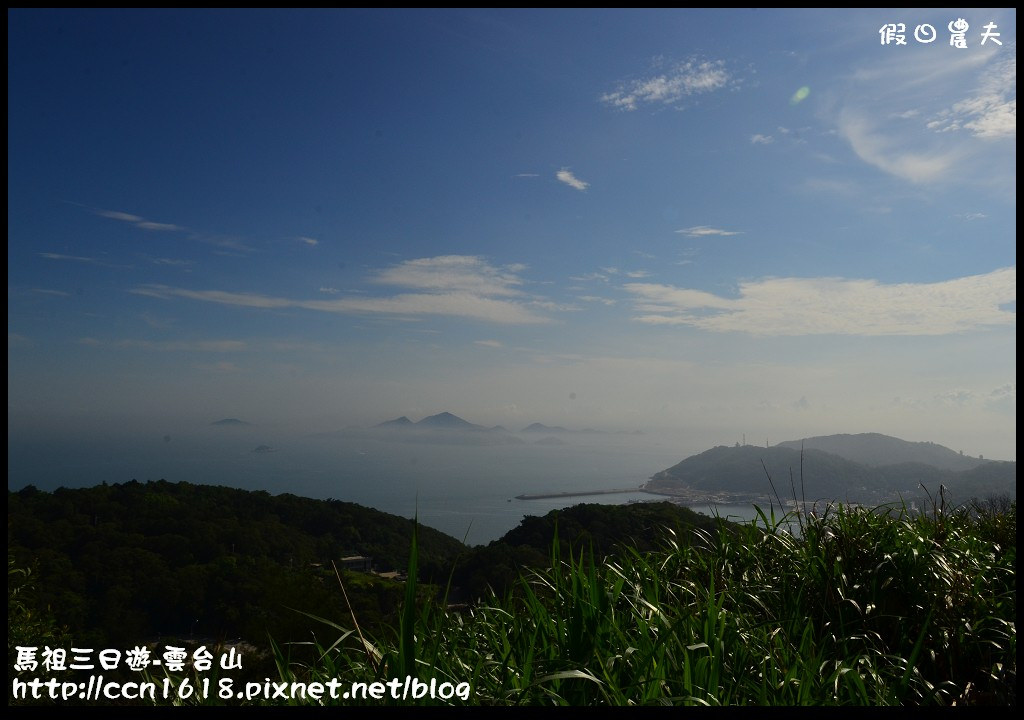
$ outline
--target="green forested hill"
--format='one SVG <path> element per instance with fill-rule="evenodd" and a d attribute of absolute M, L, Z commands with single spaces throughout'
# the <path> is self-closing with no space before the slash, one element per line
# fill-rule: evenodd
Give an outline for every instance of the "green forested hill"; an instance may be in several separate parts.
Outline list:
<path fill-rule="evenodd" d="M 487 546 L 476 547 L 459 562 L 454 578 L 458 591 L 458 599 L 475 599 L 484 595 L 489 587 L 501 595 L 519 575 L 523 568 L 549 566 L 554 539 L 558 537 L 560 554 L 565 558 L 571 553 L 592 553 L 596 561 L 633 550 L 644 552 L 664 548 L 670 532 L 681 542 L 688 542 L 694 530 L 717 532 L 718 520 L 668 502 L 644 503 L 622 505 L 582 504 L 561 510 L 554 510 L 543 516 L 526 516 L 518 526 Z"/>
<path fill-rule="evenodd" d="M 814 449 L 801 450 L 781 445 L 769 447 L 738 445 L 734 447 L 719 446 L 690 457 L 654 475 L 647 485 L 647 489 L 672 494 L 686 494 L 694 501 L 718 496 L 719 502 L 729 498 L 763 501 L 778 492 L 783 500 L 793 498 L 793 488 L 808 501 L 822 500 L 869 504 L 877 504 L 900 500 L 921 500 L 927 496 L 921 485 L 931 494 L 938 494 L 940 486 L 945 486 L 953 502 L 964 503 L 975 497 L 994 495 L 1016 496 L 1015 477 L 1015 462 L 985 462 L 971 469 L 955 471 L 917 462 L 905 462 L 875 466 L 853 461 L 832 453 Z"/>
<path fill-rule="evenodd" d="M 413 521 L 350 503 L 186 483 L 136 482 L 43 492 L 31 487 L 8 493 L 8 550 L 20 567 L 32 567 L 38 605 L 49 608 L 58 624 L 67 627 L 75 639 L 132 643 L 159 636 L 264 639 L 268 631 L 279 641 L 308 634 L 310 620 L 293 609 L 348 623 L 349 612 L 330 563 L 348 555 L 370 555 L 379 571 L 406 569 L 413 531 Z M 503 591 L 523 568 L 548 566 L 556 524 L 563 549 L 592 547 L 598 559 L 624 545 L 644 551 L 661 545 L 666 527 L 681 534 L 694 527 L 712 529 L 715 520 L 669 503 L 644 503 L 624 506 L 584 505 L 529 518 L 500 540 L 473 549 L 433 529 L 420 526 L 418 533 L 419 579 L 441 591 L 452 580 L 451 599 L 471 600 L 482 596 L 488 587 Z M 404 589 L 400 582 L 365 574 L 343 573 L 350 603 L 364 626 L 392 623 Z"/>
<path fill-rule="evenodd" d="M 871 466 L 897 465 L 905 463 L 918 463 L 946 470 L 957 471 L 973 469 L 985 463 L 984 459 L 973 457 L 932 442 L 912 442 L 879 433 L 861 433 L 857 434 L 840 434 L 813 437 L 800 440 L 779 443 L 777 447 L 785 447 L 796 450 L 821 450 L 860 463 Z"/>
<path fill-rule="evenodd" d="M 405 583 L 362 573 L 341 572 L 353 612 L 320 557 L 355 551 L 404 554 L 410 547 L 412 522 L 349 504 L 190 484 L 136 483 L 43 493 L 31 488 L 9 494 L 9 659 L 17 646 L 128 648 L 144 644 L 207 645 L 243 637 L 246 661 L 234 681 L 281 677 L 285 682 L 369 681 L 408 673 L 460 682 L 472 691 L 459 701 L 482 705 L 529 704 L 874 705 L 1015 704 L 1015 503 L 996 500 L 959 507 L 933 506 L 928 512 L 840 507 L 802 518 L 799 535 L 784 527 L 726 525 L 664 502 L 617 506 L 581 505 L 525 520 L 501 540 L 473 549 L 423 528 L 418 556 L 432 569 L 417 577 L 438 580 L 455 561 L 458 583 L 506 584 L 499 596 L 462 593 L 475 607 L 441 607 L 438 585 Z M 222 697 L 190 695 L 185 704 L 219 704 Z M 361 635 L 344 632 L 358 616 Z M 295 609 L 334 621 L 328 627 Z M 230 701 L 252 704 L 237 694 Z"/>
<path fill-rule="evenodd" d="M 8 494 L 8 550 L 22 566 L 33 567 L 39 602 L 51 608 L 58 622 L 74 632 L 127 643 L 158 635 L 262 638 L 270 628 L 284 638 L 291 629 L 309 625 L 291 607 L 340 619 L 347 612 L 329 562 L 348 555 L 370 555 L 379 570 L 406 569 L 413 521 L 350 503 L 186 483 L 133 482 L 43 493 L 31 487 Z M 419 565 L 423 581 L 444 582 L 457 555 L 466 549 L 460 542 L 432 528 L 419 527 Z M 402 590 L 396 582 L 380 580 L 365 593 L 353 593 L 369 624 L 397 606 Z"/>

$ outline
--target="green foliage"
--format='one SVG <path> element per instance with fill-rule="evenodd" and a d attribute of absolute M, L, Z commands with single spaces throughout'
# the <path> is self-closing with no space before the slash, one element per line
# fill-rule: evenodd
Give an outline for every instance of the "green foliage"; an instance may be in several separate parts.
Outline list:
<path fill-rule="evenodd" d="M 519 525 L 500 539 L 486 546 L 474 548 L 460 558 L 454 574 L 454 581 L 460 598 L 475 600 L 492 592 L 502 595 L 516 584 L 521 573 L 528 568 L 549 567 L 551 546 L 556 537 L 561 555 L 567 555 L 572 547 L 588 547 L 598 556 L 622 554 L 631 550 L 648 551 L 658 548 L 666 531 L 676 532 L 680 537 L 688 537 L 694 527 L 715 533 L 718 526 L 713 518 L 668 502 L 621 505 L 582 504 L 561 510 L 552 511 L 543 517 L 527 516 Z"/>
<path fill-rule="evenodd" d="M 1015 538 L 1015 504 L 996 517 L 967 508 L 911 515 L 904 507 L 875 509 L 831 507 L 821 516 L 800 517 L 801 536 L 788 533 L 792 518 L 762 514 L 761 520 L 727 532 L 693 531 L 685 538 L 669 534 L 658 551 L 634 551 L 602 560 L 583 546 L 566 553 L 557 532 L 551 540 L 548 567 L 524 572 L 514 588 L 459 613 L 420 605 L 412 640 L 405 632 L 397 645 L 370 641 L 380 665 L 367 664 L 365 649 L 348 634 L 323 653 L 320 663 L 299 667 L 282 662 L 286 678 L 388 679 L 407 667 L 408 653 L 432 677 L 472 683 L 472 705 L 926 705 L 1015 704 L 1015 548 L 993 542 L 993 536 Z M 407 602 L 403 618 L 413 617 Z"/>
<path fill-rule="evenodd" d="M 8 563 L 8 640 L 9 668 L 13 667 L 17 646 L 59 646 L 65 635 L 65 631 L 57 625 L 53 613 L 47 608 L 39 605 L 35 592 L 33 573 L 31 568 L 20 566 L 9 552 Z"/>
<path fill-rule="evenodd" d="M 288 607 L 329 615 L 344 606 L 329 563 L 347 555 L 368 555 L 381 571 L 407 567 L 412 521 L 349 503 L 183 483 L 133 482 L 48 493 L 29 488 L 8 494 L 9 551 L 22 568 L 35 564 L 35 591 L 40 607 L 49 607 L 57 623 L 74 629 L 76 641 L 101 645 L 134 643 L 153 637 L 263 640 L 269 630 L 284 641 L 308 637 L 308 627 Z M 367 625 L 393 622 L 401 605 L 402 584 L 375 577 L 362 584 L 353 599 Z M 425 581 L 446 578 L 456 556 L 465 549 L 461 543 L 434 530 L 422 528 L 418 567 Z"/>
<path fill-rule="evenodd" d="M 433 555 L 429 530 L 408 522 L 404 529 L 406 584 L 306 563 L 335 531 L 330 504 L 305 507 L 300 525 L 311 532 L 293 534 L 299 500 L 211 488 L 225 503 L 185 505 L 195 486 L 129 486 L 98 487 L 85 496 L 69 492 L 10 494 L 9 643 L 64 644 L 43 592 L 46 567 L 61 572 L 50 594 L 80 601 L 70 611 L 93 618 L 96 596 L 110 618 L 135 632 L 162 612 L 187 618 L 215 616 L 262 643 L 270 632 L 271 669 L 285 682 L 385 682 L 406 677 L 471 686 L 470 698 L 250 700 L 249 704 L 699 705 L 1016 705 L 1016 506 L 1008 497 L 949 508 L 943 492 L 924 514 L 902 505 L 867 508 L 834 505 L 815 515 L 777 517 L 772 509 L 746 525 L 690 517 L 659 505 L 610 508 L 583 506 L 526 521 L 502 542 L 469 551 L 456 542 L 450 555 Z M 456 549 L 469 561 L 447 576 L 489 577 L 485 564 L 502 565 L 496 576 L 512 579 L 457 609 L 445 605 L 456 589 L 437 590 L 443 573 L 423 571 L 425 563 L 454 567 Z M 36 589 L 29 591 L 16 539 L 38 541 Z M 247 534 L 247 543 L 266 555 L 225 551 L 224 526 Z M 366 522 L 357 531 L 371 543 L 380 541 Z M 212 553 L 192 537 L 216 545 Z"/>

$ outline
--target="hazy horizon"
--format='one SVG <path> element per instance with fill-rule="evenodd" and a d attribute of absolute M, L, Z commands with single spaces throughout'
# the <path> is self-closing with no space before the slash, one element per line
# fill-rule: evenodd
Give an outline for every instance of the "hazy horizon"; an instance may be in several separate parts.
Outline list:
<path fill-rule="evenodd" d="M 134 10 L 10 9 L 8 20 L 8 444 L 15 455 L 47 461 L 46 447 L 72 465 L 88 446 L 130 446 L 136 465 L 157 469 L 160 455 L 215 420 L 238 417 L 267 433 L 262 443 L 449 411 L 473 423 L 517 431 L 533 423 L 661 438 L 676 462 L 716 445 L 768 444 L 820 435 L 875 432 L 1000 460 L 1016 460 L 1016 13 L 1015 9 L 802 10 Z M 967 21 L 966 48 L 950 44 L 949 22 Z M 9 464 L 9 487 L 19 487 L 31 463 Z M 906 24 L 906 43 L 885 43 L 887 25 Z M 933 44 L 914 39 L 914 28 L 926 23 L 939 30 Z"/>

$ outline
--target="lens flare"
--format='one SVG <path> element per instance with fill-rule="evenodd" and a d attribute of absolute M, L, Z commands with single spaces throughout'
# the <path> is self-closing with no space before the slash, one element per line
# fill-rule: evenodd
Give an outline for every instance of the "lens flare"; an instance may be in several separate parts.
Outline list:
<path fill-rule="evenodd" d="M 799 103 L 808 97 L 810 93 L 810 88 L 807 86 L 803 86 L 798 89 L 791 98 L 790 103 L 791 105 L 795 105 Z"/>

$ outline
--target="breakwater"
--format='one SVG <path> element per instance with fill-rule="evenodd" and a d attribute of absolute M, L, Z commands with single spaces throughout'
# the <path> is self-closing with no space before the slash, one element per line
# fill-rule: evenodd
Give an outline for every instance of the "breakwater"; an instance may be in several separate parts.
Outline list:
<path fill-rule="evenodd" d="M 627 489 L 616 489 L 560 492 L 537 494 L 521 494 L 514 497 L 518 500 L 530 500 L 560 498 L 566 498 L 580 496 L 587 496 L 600 495 L 644 492 L 643 488 L 629 488 Z"/>

